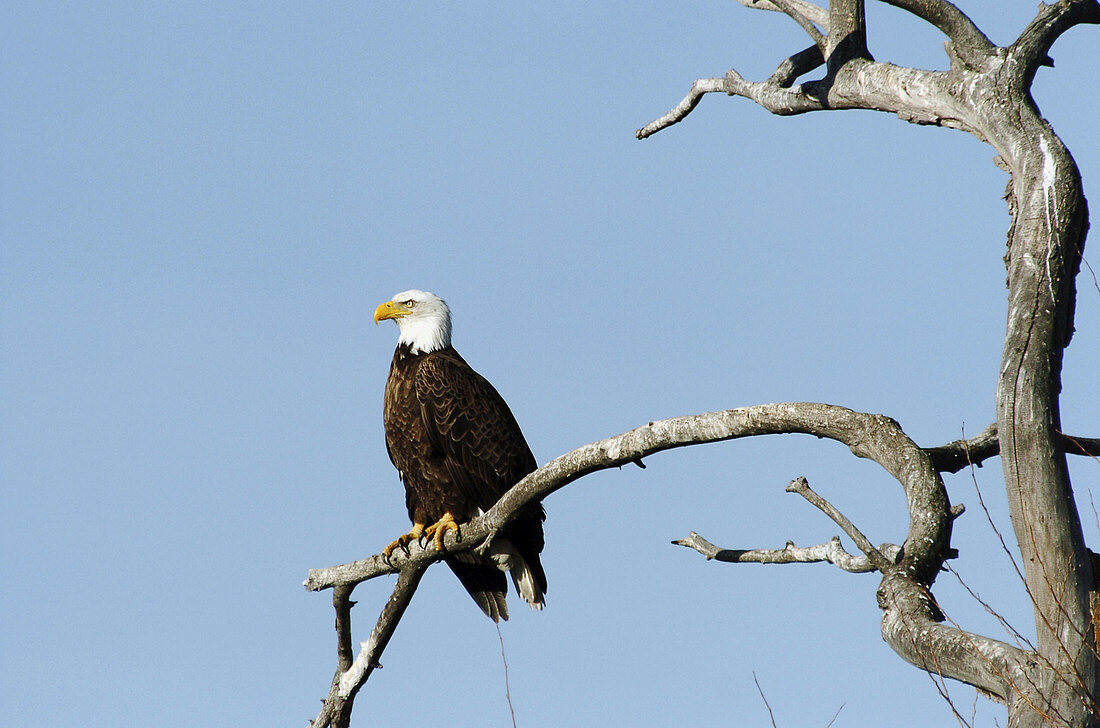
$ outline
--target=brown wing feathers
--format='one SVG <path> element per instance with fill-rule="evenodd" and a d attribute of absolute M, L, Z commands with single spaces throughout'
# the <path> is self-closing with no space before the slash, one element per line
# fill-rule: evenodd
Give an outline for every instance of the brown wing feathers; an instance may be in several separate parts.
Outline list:
<path fill-rule="evenodd" d="M 503 493 L 536 467 L 536 462 L 507 404 L 490 383 L 474 371 L 455 350 L 449 347 L 421 355 L 397 355 L 390 376 L 407 377 L 413 381 L 391 382 L 386 393 L 393 391 L 393 401 L 387 404 L 387 424 L 399 425 L 401 441 L 391 445 L 391 458 L 404 475 L 410 516 L 432 522 L 449 510 L 460 524 L 491 508 Z M 504 572 L 465 553 L 448 556 L 446 561 L 484 612 L 494 620 L 508 617 L 504 596 L 507 589 Z M 532 573 L 541 595 L 546 592 L 546 577 L 538 557 L 543 547 L 542 521 L 546 518 L 540 504 L 528 508 L 500 534 L 511 542 Z M 397 404 L 402 389 L 405 393 L 407 406 Z M 420 446 L 408 445 L 419 433 Z"/>
<path fill-rule="evenodd" d="M 508 488 L 537 466 L 517 423 L 504 401 L 488 381 L 479 375 L 452 349 L 445 349 L 425 356 L 417 370 L 415 391 L 422 410 L 423 422 L 430 441 L 445 454 L 447 466 L 456 486 L 462 490 L 474 508 L 488 510 Z M 476 511 L 464 515 L 453 514 L 461 521 L 476 515 Z"/>

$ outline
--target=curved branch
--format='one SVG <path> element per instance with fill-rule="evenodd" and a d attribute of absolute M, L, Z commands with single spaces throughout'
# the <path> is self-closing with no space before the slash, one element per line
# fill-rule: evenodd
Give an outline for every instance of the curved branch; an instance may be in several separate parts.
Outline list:
<path fill-rule="evenodd" d="M 768 404 L 656 421 L 614 437 L 585 445 L 549 462 L 517 483 L 487 513 L 463 526 L 460 541 L 448 533 L 444 547 L 450 551 L 477 547 L 495 534 L 527 504 L 538 501 L 590 472 L 631 464 L 662 450 L 766 434 L 802 433 L 843 442 L 857 456 L 874 460 L 903 485 L 910 515 L 909 529 L 899 561 L 883 557 L 884 578 L 880 602 L 883 609 L 883 636 L 902 657 L 926 668 L 933 656 L 937 673 L 973 684 L 1002 698 L 1009 694 L 1003 673 L 1024 660 L 1022 651 L 940 624 L 943 618 L 926 592 L 948 554 L 952 515 L 943 484 L 927 453 L 912 442 L 892 419 L 819 403 Z M 352 668 L 341 676 L 337 698 L 349 700 L 371 671 L 412 591 L 399 598 L 400 587 L 413 576 L 412 589 L 425 568 L 441 555 L 414 543 L 408 555 L 396 551 L 391 565 L 378 556 L 339 567 L 311 572 L 306 586 L 315 589 L 351 584 L 400 568 L 398 588 Z"/>
<path fill-rule="evenodd" d="M 789 88 L 798 77 L 824 64 L 824 57 L 820 48 L 815 45 L 789 57 L 779 64 L 768 81 L 784 88 Z"/>
<path fill-rule="evenodd" d="M 464 525 L 459 536 L 449 532 L 443 541 L 446 552 L 475 547 L 500 530 L 525 504 L 542 500 L 557 490 L 591 472 L 626 465 L 663 450 L 767 434 L 807 434 L 839 441 L 849 446 L 855 455 L 875 460 L 905 486 L 910 507 L 925 515 L 913 521 L 907 541 L 912 543 L 906 554 L 907 563 L 935 573 L 951 527 L 947 495 L 927 455 L 904 435 L 897 423 L 887 417 L 856 412 L 839 406 L 816 403 L 766 404 L 655 421 L 630 431 L 583 446 L 550 461 L 518 482 L 486 513 Z M 353 584 L 415 566 L 425 566 L 441 557 L 432 545 L 410 544 L 409 554 L 396 550 L 388 562 L 381 554 L 348 564 L 310 571 L 304 585 L 314 591 L 345 584 Z"/>
<path fill-rule="evenodd" d="M 1024 83 L 1029 86 L 1038 67 L 1042 65 L 1054 65 L 1048 56 L 1049 50 L 1057 39 L 1069 29 L 1079 24 L 1100 24 L 1100 4 L 1095 0 L 1064 0 L 1050 5 L 1040 2 L 1038 14 L 1009 48 L 1009 53 L 1020 61 L 1019 69 L 1023 75 Z"/>
<path fill-rule="evenodd" d="M 945 0 L 881 0 L 885 3 L 905 10 L 935 26 L 949 38 L 955 49 L 956 54 L 971 68 L 977 67 L 984 58 L 994 53 L 996 47 L 968 16 L 952 3 Z"/>
<path fill-rule="evenodd" d="M 704 94 L 718 92 L 726 92 L 726 78 L 711 78 L 709 79 L 699 79 L 694 82 L 689 92 L 679 104 L 666 114 L 642 128 L 636 131 L 636 138 L 644 139 L 662 129 L 675 124 L 682 120 L 691 113 L 701 100 Z"/>
<path fill-rule="evenodd" d="M 577 449 L 555 459 L 524 478 L 498 501 L 492 509 L 469 525 L 465 532 L 476 542 L 492 531 L 498 531 L 523 505 L 540 499 L 590 472 L 620 466 L 667 449 L 767 434 L 803 433 L 845 443 L 857 456 L 873 459 L 902 483 L 913 515 L 903 564 L 908 571 L 934 574 L 939 567 L 951 527 L 946 491 L 923 451 L 904 435 L 897 423 L 887 417 L 857 412 L 838 406 L 815 403 L 786 403 L 762 405 L 661 420 Z"/>
<path fill-rule="evenodd" d="M 883 610 L 881 632 L 885 641 L 906 661 L 926 671 L 973 685 L 1003 703 L 1025 694 L 1029 679 L 1026 672 L 1031 662 L 1028 653 L 1010 644 L 978 635 L 944 623 L 942 614 L 929 592 L 895 572 L 885 576 L 878 590 L 879 605 Z"/>

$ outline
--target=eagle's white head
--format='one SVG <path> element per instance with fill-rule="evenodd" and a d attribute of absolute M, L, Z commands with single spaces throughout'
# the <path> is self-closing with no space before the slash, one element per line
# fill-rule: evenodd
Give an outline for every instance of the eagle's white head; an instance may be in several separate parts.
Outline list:
<path fill-rule="evenodd" d="M 443 300 L 434 294 L 419 290 L 413 289 L 396 294 L 391 300 L 378 306 L 374 314 L 375 324 L 384 319 L 394 319 L 400 330 L 399 344 L 408 344 L 413 354 L 433 352 L 451 345 L 451 317 L 449 308 Z"/>

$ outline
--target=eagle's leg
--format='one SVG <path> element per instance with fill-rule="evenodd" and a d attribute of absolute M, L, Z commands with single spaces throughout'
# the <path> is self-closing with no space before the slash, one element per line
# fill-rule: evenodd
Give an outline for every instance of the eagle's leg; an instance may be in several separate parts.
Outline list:
<path fill-rule="evenodd" d="M 425 524 L 421 523 L 415 523 L 412 529 L 407 533 L 400 536 L 386 547 L 383 552 L 386 559 L 390 557 L 393 551 L 399 548 L 408 554 L 408 544 L 419 539 L 425 531 Z"/>
<path fill-rule="evenodd" d="M 424 531 L 424 535 L 434 540 L 434 544 L 437 551 L 443 550 L 443 537 L 447 531 L 455 531 L 456 537 L 460 537 L 460 529 L 458 524 L 451 513 L 447 512 L 435 523 L 428 526 Z"/>

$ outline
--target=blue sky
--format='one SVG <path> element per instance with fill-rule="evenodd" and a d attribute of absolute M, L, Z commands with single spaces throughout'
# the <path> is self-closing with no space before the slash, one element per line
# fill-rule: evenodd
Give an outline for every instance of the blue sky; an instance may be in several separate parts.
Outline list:
<path fill-rule="evenodd" d="M 790 20 L 720 1 L 658 3 L 10 4 L 0 13 L 0 128 L 5 170 L 0 185 L 0 477 L 2 483 L 0 703 L 9 722 L 84 726 L 305 725 L 326 691 L 336 662 L 329 597 L 300 587 L 308 569 L 367 557 L 407 528 L 403 492 L 382 445 L 381 394 L 397 332 L 370 324 L 374 305 L 411 286 L 440 293 L 455 312 L 455 345 L 508 399 L 539 461 L 657 418 L 772 401 L 816 400 L 892 415 L 919 444 L 937 445 L 989 424 L 1004 321 L 1005 181 L 990 148 L 959 132 L 908 125 L 886 114 L 845 112 L 778 119 L 740 99 L 708 96 L 686 122 L 642 142 L 632 132 L 678 103 L 693 79 L 735 68 L 756 79 L 808 43 Z M 877 542 L 901 540 L 907 520 L 900 486 L 838 445 L 790 436 L 661 453 L 638 468 L 591 475 L 547 501 L 548 609 L 536 615 L 515 605 L 504 633 L 518 725 L 771 725 L 752 678 L 755 673 L 781 725 L 825 725 L 843 703 L 836 726 L 952 724 L 951 714 L 927 676 L 901 663 L 879 637 L 874 577 L 818 566 L 717 565 L 668 543 L 693 529 L 727 548 L 827 541 L 837 529 L 783 486 L 801 474 Z M 450 573 L 432 568 L 356 709 L 356 725 L 396 725 L 433 715 L 456 727 L 509 724 L 497 635 Z M 1099 101 L 1090 88 L 1097 29 L 1083 27 L 1061 38 L 1035 84 L 1035 99 L 1078 160 L 1090 199 L 1100 199 Z M 1021 590 L 975 499 L 975 481 L 1003 532 L 1008 533 L 998 463 L 947 479 L 953 501 L 969 506 L 955 528 L 961 576 L 1026 634 L 1033 629 Z M 1066 358 L 1064 429 L 1094 437 L 1100 294 L 1086 269 L 1079 281 L 1078 332 Z M 943 68 L 942 37 L 896 10 L 869 3 L 870 47 L 880 61 Z M 996 42 L 1009 42 L 1035 13 L 1034 1 L 960 3 Z M 997 624 L 946 574 L 935 593 L 962 626 L 1002 637 Z M 364 640 L 392 584 L 380 579 L 356 590 L 355 640 Z M 1100 535 L 1091 499 L 1100 477 L 1095 461 L 1072 463 L 1088 537 Z M 949 684 L 956 705 L 969 717 L 974 691 Z M 977 725 L 1004 724 L 1000 710 L 978 703 Z"/>

